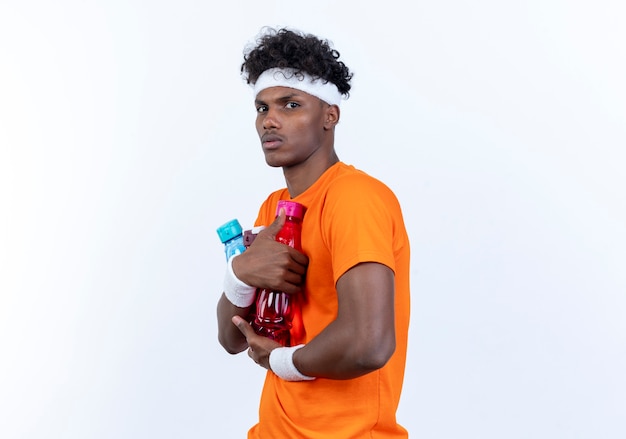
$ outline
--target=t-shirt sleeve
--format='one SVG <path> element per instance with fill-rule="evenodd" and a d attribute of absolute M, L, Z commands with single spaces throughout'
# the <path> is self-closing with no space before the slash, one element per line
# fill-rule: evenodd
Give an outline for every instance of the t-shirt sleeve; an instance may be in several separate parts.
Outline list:
<path fill-rule="evenodd" d="M 276 216 L 276 207 L 278 202 L 281 198 L 281 194 L 285 191 L 283 190 L 276 191 L 270 194 L 262 204 L 258 212 L 257 217 L 254 223 L 254 227 L 263 226 L 268 227 L 274 220 Z"/>
<path fill-rule="evenodd" d="M 327 194 L 323 214 L 323 238 L 331 253 L 334 283 L 347 271 L 359 263 L 368 262 L 380 263 L 395 271 L 394 252 L 394 222 L 395 212 L 399 210 L 398 201 L 390 189 L 381 182 L 362 173 L 337 180 Z"/>

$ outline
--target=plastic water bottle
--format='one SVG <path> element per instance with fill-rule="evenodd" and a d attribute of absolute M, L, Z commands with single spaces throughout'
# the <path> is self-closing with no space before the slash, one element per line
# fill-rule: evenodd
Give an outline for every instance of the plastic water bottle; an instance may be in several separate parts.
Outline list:
<path fill-rule="evenodd" d="M 244 252 L 246 248 L 244 245 L 242 228 L 237 219 L 234 219 L 224 224 L 217 229 L 217 233 L 221 241 L 224 245 L 225 256 L 227 261 L 233 256 Z"/>
<path fill-rule="evenodd" d="M 300 294 L 288 294 L 284 292 L 267 289 L 259 289 L 257 293 L 256 308 L 256 315 L 252 325 L 257 333 L 274 340 L 285 346 L 289 346 L 291 342 L 290 331 L 295 320 L 300 321 Z M 277 241 L 301 251 L 301 227 L 305 209 L 303 205 L 294 201 L 280 200 L 277 207 L 277 217 L 281 209 L 285 209 L 286 219 L 284 226 L 276 236 Z"/>

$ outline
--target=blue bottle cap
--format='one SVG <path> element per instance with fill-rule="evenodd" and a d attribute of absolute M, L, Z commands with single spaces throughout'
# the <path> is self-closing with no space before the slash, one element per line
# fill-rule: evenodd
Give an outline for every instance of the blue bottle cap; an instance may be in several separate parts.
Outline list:
<path fill-rule="evenodd" d="M 237 236 L 242 234 L 242 228 L 240 224 L 237 219 L 234 219 L 224 224 L 217 229 L 217 233 L 222 243 L 224 243 Z"/>

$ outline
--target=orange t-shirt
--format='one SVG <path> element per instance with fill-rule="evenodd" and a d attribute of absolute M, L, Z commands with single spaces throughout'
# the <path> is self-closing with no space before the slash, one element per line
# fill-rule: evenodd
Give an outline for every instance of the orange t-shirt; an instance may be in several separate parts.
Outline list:
<path fill-rule="evenodd" d="M 405 367 L 410 303 L 409 294 L 410 248 L 401 210 L 395 195 L 384 184 L 349 165 L 339 162 L 331 167 L 306 191 L 293 199 L 306 207 L 302 228 L 302 250 L 309 258 L 302 309 L 304 334 L 292 333 L 292 345 L 308 342 L 323 330 L 337 315 L 337 300 L 336 281 L 349 269 L 362 262 L 378 262 L 391 268 L 395 274 L 395 314 L 396 348 L 395 353 L 383 368 L 360 377 L 348 380 L 335 380 L 320 378 L 312 381 L 286 382 L 271 372 L 267 373 L 259 407 L 259 422 L 248 433 L 248 439 L 369 438 L 408 438 L 408 432 L 396 422 L 395 416 L 400 397 Z M 277 202 L 282 199 L 291 199 L 286 188 L 271 194 L 260 208 L 256 225 L 268 225 L 274 220 Z"/>

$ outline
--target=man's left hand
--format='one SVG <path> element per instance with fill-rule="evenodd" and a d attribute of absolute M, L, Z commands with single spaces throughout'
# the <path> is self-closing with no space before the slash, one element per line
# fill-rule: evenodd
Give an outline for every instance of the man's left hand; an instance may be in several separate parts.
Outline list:
<path fill-rule="evenodd" d="M 248 355 L 258 364 L 266 369 L 270 370 L 269 357 L 271 351 L 276 348 L 281 347 L 281 345 L 273 340 L 256 334 L 251 325 L 244 319 L 238 316 L 234 316 L 232 319 L 233 324 L 239 329 L 246 339 L 248 344 Z"/>

